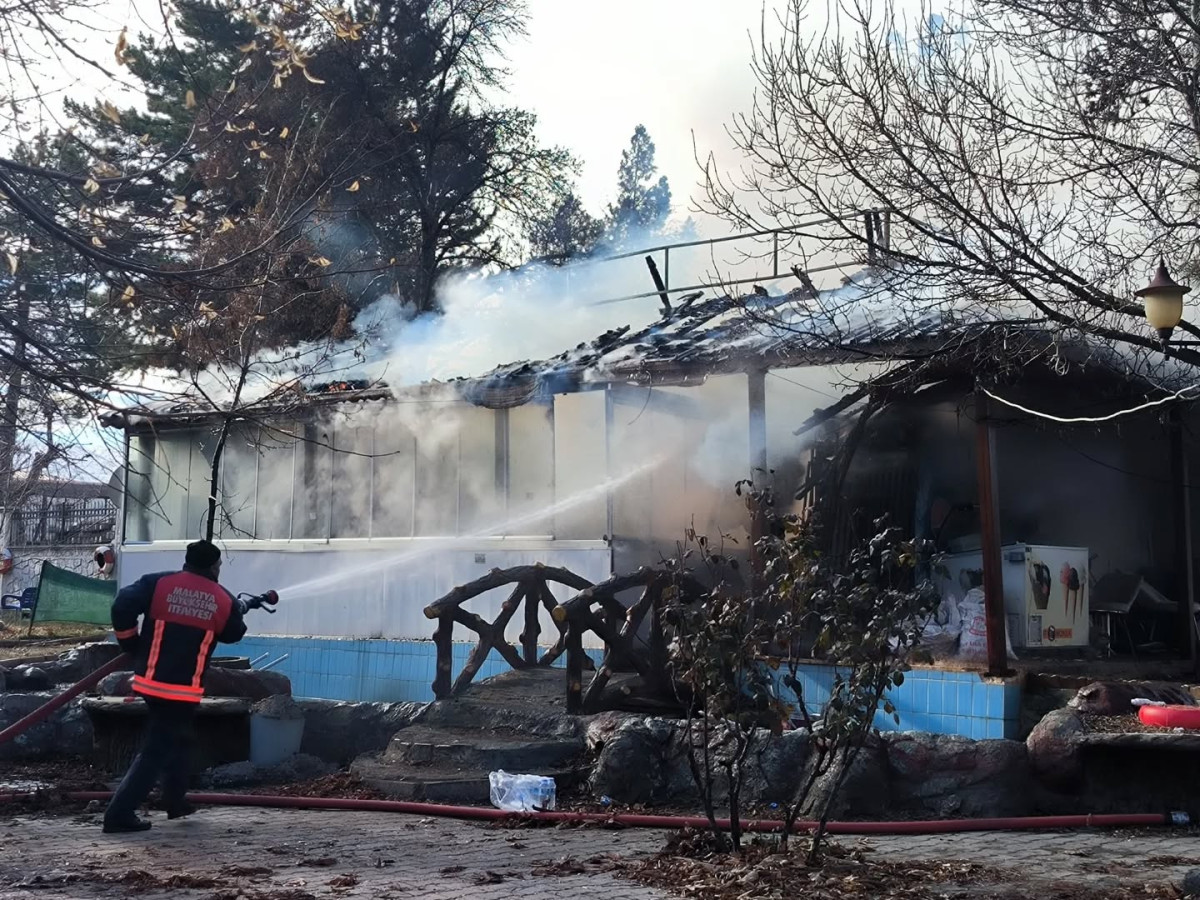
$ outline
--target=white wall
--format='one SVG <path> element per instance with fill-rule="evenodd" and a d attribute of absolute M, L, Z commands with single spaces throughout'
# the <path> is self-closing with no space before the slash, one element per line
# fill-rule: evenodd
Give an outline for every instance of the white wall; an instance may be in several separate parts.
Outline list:
<path fill-rule="evenodd" d="M 258 593 L 274 587 L 282 595 L 277 614 L 251 613 L 250 630 L 255 634 L 401 639 L 431 639 L 436 624 L 423 616 L 424 607 L 458 585 L 473 581 L 492 569 L 539 563 L 564 567 L 595 583 L 610 575 L 611 551 L 602 541 L 467 540 L 423 541 L 353 542 L 342 548 L 334 544 L 291 544 L 285 549 L 248 549 L 235 544 L 226 549 L 221 581 L 230 591 Z M 179 570 L 183 560 L 183 543 L 127 546 L 119 552 L 119 582 L 123 586 L 148 573 Z M 511 590 L 511 585 L 467 602 L 463 608 L 492 622 Z M 559 634 L 546 611 L 542 610 L 540 643 L 550 645 Z M 514 645 L 524 625 L 521 614 L 516 615 L 506 634 Z M 573 589 L 551 585 L 560 601 L 573 595 Z M 473 634 L 456 627 L 456 640 L 473 640 Z"/>

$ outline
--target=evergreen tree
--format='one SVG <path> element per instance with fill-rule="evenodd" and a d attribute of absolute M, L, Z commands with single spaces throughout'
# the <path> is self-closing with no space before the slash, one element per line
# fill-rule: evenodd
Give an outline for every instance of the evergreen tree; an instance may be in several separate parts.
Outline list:
<path fill-rule="evenodd" d="M 628 149 L 624 150 L 618 172 L 618 193 L 616 202 L 610 206 L 608 220 L 608 239 L 615 245 L 620 246 L 640 235 L 653 234 L 662 230 L 671 211 L 671 193 L 667 178 L 661 175 L 656 181 L 655 146 L 644 126 L 639 124 L 635 129 Z"/>
<path fill-rule="evenodd" d="M 180 29 L 184 52 L 143 40 L 131 55 L 131 71 L 145 82 L 151 100 L 149 113 L 122 112 L 117 123 L 84 109 L 98 135 L 131 148 L 148 133 L 152 140 L 183 140 L 191 145 L 145 189 L 145 203 L 174 203 L 185 215 L 221 229 L 217 240 L 206 240 L 190 252 L 214 262 L 237 255 L 278 228 L 293 230 L 287 261 L 276 258 L 279 315 L 271 318 L 278 345 L 328 334 L 374 300 L 390 296 L 417 313 L 433 310 L 436 278 L 454 267 L 516 264 L 531 220 L 546 217 L 558 195 L 555 188 L 575 163 L 566 152 L 536 143 L 533 114 L 483 100 L 502 84 L 506 72 L 497 65 L 504 43 L 523 29 L 523 14 L 516 0 L 373 0 L 352 11 L 371 25 L 352 35 L 313 40 L 303 77 L 277 81 L 269 56 L 242 42 L 252 35 L 208 0 L 182 0 Z M 207 302 L 218 310 L 231 301 L 214 296 Z M 285 303 L 287 292 L 305 302 Z"/>
<path fill-rule="evenodd" d="M 530 226 L 528 236 L 533 256 L 556 265 L 561 265 L 576 257 L 587 255 L 593 251 L 604 235 L 604 226 L 602 222 L 589 214 L 574 191 L 567 191 L 555 207 L 549 217 L 536 220 Z"/>

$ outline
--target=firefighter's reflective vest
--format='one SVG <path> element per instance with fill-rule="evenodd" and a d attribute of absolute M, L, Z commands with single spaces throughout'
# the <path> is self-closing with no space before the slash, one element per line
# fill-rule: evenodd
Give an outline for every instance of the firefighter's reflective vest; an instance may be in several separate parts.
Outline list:
<path fill-rule="evenodd" d="M 246 630 L 241 613 L 231 594 L 213 580 L 189 571 L 144 576 L 118 593 L 112 608 L 112 621 L 115 635 L 121 647 L 134 656 L 133 690 L 140 695 L 184 702 L 199 702 L 203 696 L 204 675 L 217 643 L 233 643 L 241 639 Z M 143 619 L 140 629 L 137 622 L 139 615 Z"/>

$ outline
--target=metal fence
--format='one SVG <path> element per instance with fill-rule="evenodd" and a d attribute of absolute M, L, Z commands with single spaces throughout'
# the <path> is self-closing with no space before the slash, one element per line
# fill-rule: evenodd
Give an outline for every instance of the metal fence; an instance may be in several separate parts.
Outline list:
<path fill-rule="evenodd" d="M 10 545 L 14 547 L 49 547 L 98 545 L 112 541 L 115 537 L 117 506 L 105 497 L 82 500 L 56 501 L 52 505 L 40 506 L 33 500 L 33 507 L 17 511 L 11 516 Z"/>

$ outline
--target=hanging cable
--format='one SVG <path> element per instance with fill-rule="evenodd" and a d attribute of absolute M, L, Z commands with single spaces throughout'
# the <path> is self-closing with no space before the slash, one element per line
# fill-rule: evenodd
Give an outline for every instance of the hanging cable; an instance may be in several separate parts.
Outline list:
<path fill-rule="evenodd" d="M 1076 424 L 1101 423 L 1177 401 L 1189 399 L 1186 394 L 1200 390 L 1200 385 L 1190 385 L 1166 397 L 1151 401 L 1132 408 L 1117 411 L 1104 416 L 1092 417 L 1061 417 L 1025 407 L 1015 402 L 999 396 L 987 389 L 982 390 L 988 397 L 1007 406 L 1029 415 L 1062 424 Z"/>

